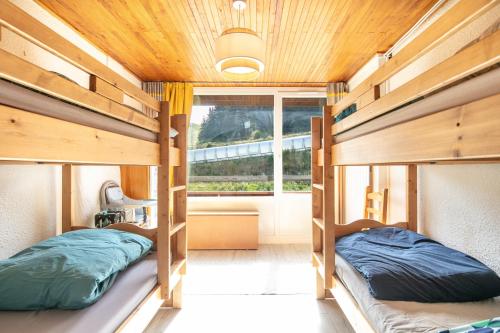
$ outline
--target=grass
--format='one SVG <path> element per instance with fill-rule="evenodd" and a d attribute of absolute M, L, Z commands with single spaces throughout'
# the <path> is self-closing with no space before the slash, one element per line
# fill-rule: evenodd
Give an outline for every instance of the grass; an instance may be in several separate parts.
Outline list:
<path fill-rule="evenodd" d="M 199 192 L 270 192 L 274 190 L 274 182 L 270 181 L 265 182 L 190 182 L 188 186 L 188 191 Z M 307 192 L 311 190 L 310 183 L 307 181 L 283 181 L 283 191 L 287 192 Z"/>

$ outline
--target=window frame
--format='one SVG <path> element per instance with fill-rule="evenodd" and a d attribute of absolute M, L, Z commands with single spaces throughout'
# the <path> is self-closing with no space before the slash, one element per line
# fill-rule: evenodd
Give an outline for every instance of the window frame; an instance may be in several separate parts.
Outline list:
<path fill-rule="evenodd" d="M 226 192 L 222 191 L 204 192 L 199 192 L 189 191 L 187 196 L 194 197 L 247 196 L 272 196 L 279 197 L 284 193 L 289 194 L 302 193 L 310 193 L 310 191 L 299 192 L 287 191 L 283 192 L 283 182 L 282 137 L 283 115 L 282 104 L 283 98 L 327 98 L 326 87 L 194 87 L 193 91 L 193 95 L 273 95 L 273 136 L 274 162 L 273 166 L 274 184 L 274 191 L 250 192 Z"/>

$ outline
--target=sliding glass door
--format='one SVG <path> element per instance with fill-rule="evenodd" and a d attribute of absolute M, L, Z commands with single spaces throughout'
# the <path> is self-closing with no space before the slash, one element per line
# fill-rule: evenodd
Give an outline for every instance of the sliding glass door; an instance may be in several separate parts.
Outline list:
<path fill-rule="evenodd" d="M 322 110 L 326 103 L 326 98 L 310 97 L 286 97 L 282 99 L 282 188 L 283 192 L 306 192 L 311 191 L 310 175 L 311 149 L 311 117 L 316 116 L 322 116 Z"/>

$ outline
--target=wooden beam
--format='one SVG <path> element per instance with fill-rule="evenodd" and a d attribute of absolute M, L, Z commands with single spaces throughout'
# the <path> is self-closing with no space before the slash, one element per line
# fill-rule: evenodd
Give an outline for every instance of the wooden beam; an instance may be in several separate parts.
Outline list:
<path fill-rule="evenodd" d="M 155 165 L 159 165 L 159 145 L 154 143 L 56 119 L 1 105 L 0 106 L 0 160 L 52 162 L 98 164 Z"/>
<path fill-rule="evenodd" d="M 367 91 L 379 85 L 399 71 L 424 54 L 437 46 L 491 8 L 499 3 L 495 0 L 462 0 L 439 18 L 424 31 L 407 45 L 398 53 L 360 84 L 352 91 L 334 106 L 332 111 L 335 116 L 354 102 Z"/>
<path fill-rule="evenodd" d="M 79 105 L 120 120 L 155 132 L 159 132 L 159 125 L 158 121 L 125 106 L 84 88 L 54 73 L 49 72 L 18 57 L 3 50 L 0 50 L 0 77 L 29 87 L 45 93 Z"/>
<path fill-rule="evenodd" d="M 355 102 L 358 110 L 363 108 L 380 98 L 380 86 L 377 85 L 372 88 L 371 88 L 360 96 L 358 98 Z"/>
<path fill-rule="evenodd" d="M 357 302 L 338 277 L 334 275 L 333 286 L 331 291 L 336 301 L 337 302 L 356 333 L 374 333 L 376 332 L 372 327 L 370 323 L 364 315 Z"/>
<path fill-rule="evenodd" d="M 418 185 L 417 172 L 417 165 L 413 164 L 407 165 L 406 198 L 406 217 L 408 224 L 408 229 L 417 232 L 418 215 L 418 200 L 417 189 Z"/>
<path fill-rule="evenodd" d="M 187 130 L 188 126 L 186 114 L 172 116 L 172 127 L 176 129 L 179 134 L 174 138 L 176 148 L 178 152 L 177 159 L 177 166 L 173 168 L 174 176 L 174 186 L 187 186 Z M 173 194 L 174 205 L 174 210 L 173 214 L 174 218 L 174 223 L 185 223 L 187 220 L 187 188 L 183 188 L 185 190 L 177 191 Z M 174 237 L 176 237 L 176 249 L 172 249 L 175 251 L 178 258 L 183 258 L 187 259 L 187 229 L 183 228 L 176 233 Z M 186 265 L 183 265 L 179 274 L 184 275 L 186 271 Z M 176 303 L 180 308 L 180 301 Z M 173 297 L 175 297 L 175 288 Z M 173 304 L 176 304 L 175 299 Z"/>
<path fill-rule="evenodd" d="M 472 102 L 472 101 L 488 97 L 500 93 L 500 85 L 496 84 L 500 79 L 500 67 L 465 81 L 446 89 L 426 97 L 421 100 L 399 109 L 395 112 L 389 112 L 370 121 L 344 132 L 341 134 L 334 136 L 334 143 L 339 143 L 392 126 L 432 114 L 447 109 Z"/>
<path fill-rule="evenodd" d="M 82 125 L 147 141 L 157 142 L 157 134 L 149 130 L 119 120 L 87 109 L 34 90 L 5 80 L 0 80 L 0 104 L 6 105 L 41 115 L 50 117 L 65 121 Z"/>
<path fill-rule="evenodd" d="M 162 102 L 159 117 L 160 126 L 161 130 L 159 135 L 160 155 L 160 165 L 158 168 L 158 181 L 157 185 L 158 201 L 158 243 L 157 247 L 158 259 L 158 278 L 161 289 L 161 297 L 166 300 L 170 299 L 170 267 L 171 259 L 170 246 L 171 242 L 170 235 L 170 188 L 169 165 L 169 155 L 170 140 L 169 135 L 170 123 L 170 119 L 168 102 Z"/>
<path fill-rule="evenodd" d="M 325 272 L 324 270 L 325 289 L 330 289 L 332 286 L 332 279 L 335 267 L 335 236 L 334 231 L 336 216 L 336 212 L 334 211 L 335 197 L 335 192 L 334 167 L 329 163 L 324 163 L 323 170 L 323 183 L 324 187 L 323 192 L 323 219 L 324 223 L 323 240 L 324 262 Z M 322 128 L 323 138 L 323 161 L 332 161 L 332 153 L 331 116 L 331 106 L 325 106 L 323 112 Z"/>
<path fill-rule="evenodd" d="M 40 22 L 7 0 L 0 0 L 0 24 L 6 27 L 38 45 L 39 46 L 58 56 L 89 73 L 97 76 L 117 87 L 130 96 L 156 111 L 160 111 L 159 102 L 141 89 L 106 66 L 45 25 Z"/>
<path fill-rule="evenodd" d="M 71 164 L 63 164 L 62 167 L 62 229 L 62 233 L 68 232 L 72 230 L 71 228 L 74 223 L 73 194 L 73 168 Z"/>
<path fill-rule="evenodd" d="M 333 145 L 333 164 L 338 165 L 393 164 L 428 163 L 438 161 L 453 161 L 474 160 L 479 161 L 483 160 L 500 159 L 500 114 L 497 109 L 500 104 L 500 93 L 493 96 L 391 127 L 360 137 Z"/>
<path fill-rule="evenodd" d="M 172 294 L 170 298 L 166 300 L 163 304 L 164 307 L 171 307 L 175 309 L 179 309 L 182 308 L 182 278 L 179 278 L 173 289 L 171 294 Z"/>
<path fill-rule="evenodd" d="M 89 90 L 90 90 L 99 94 L 118 103 L 122 104 L 124 95 L 122 91 L 111 84 L 105 81 L 94 75 L 90 75 L 89 86 Z"/>
<path fill-rule="evenodd" d="M 158 309 L 162 306 L 163 302 L 159 286 L 155 286 L 153 289 L 139 305 L 119 327 L 116 331 L 118 333 L 128 333 L 143 332 L 154 317 L 157 313 Z"/>
<path fill-rule="evenodd" d="M 312 217 L 313 222 L 315 218 L 322 219 L 323 213 L 322 209 L 323 205 L 322 206 L 323 195 L 322 188 L 315 187 L 315 185 L 322 185 L 322 168 L 319 162 L 323 158 L 322 154 L 323 152 L 321 148 L 321 117 L 311 117 L 311 169 L 312 201 Z M 322 251 L 322 233 L 324 228 L 321 228 L 314 223 L 312 224 L 312 248 L 313 252 L 317 252 Z M 322 288 L 324 291 L 324 286 Z"/>
<path fill-rule="evenodd" d="M 466 48 L 420 75 L 398 88 L 348 117 L 337 123 L 332 126 L 332 133 L 337 134 L 352 128 L 384 114 L 393 109 L 430 93 L 436 90 L 447 86 L 476 72 L 500 62 L 500 31 L 498 31 Z"/>

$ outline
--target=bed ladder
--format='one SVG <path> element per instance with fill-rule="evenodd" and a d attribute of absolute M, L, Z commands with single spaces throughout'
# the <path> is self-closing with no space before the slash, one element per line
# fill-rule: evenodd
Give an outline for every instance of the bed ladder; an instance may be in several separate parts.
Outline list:
<path fill-rule="evenodd" d="M 158 169 L 158 263 L 159 282 L 161 287 L 161 296 L 165 301 L 164 306 L 176 308 L 181 308 L 182 302 L 182 282 L 183 276 L 186 272 L 187 250 L 187 233 L 186 229 L 187 211 L 186 207 L 187 203 L 187 115 L 169 115 L 168 102 L 162 102 L 159 117 L 161 131 L 159 140 L 160 146 L 160 165 Z M 179 133 L 173 140 L 174 148 L 171 147 L 170 128 L 176 129 Z M 172 156 L 174 152 L 178 152 L 178 162 L 174 163 L 176 156 Z"/>
<path fill-rule="evenodd" d="M 334 214 L 339 209 L 334 209 L 334 174 L 337 170 L 331 165 L 332 158 L 331 151 L 332 147 L 331 128 L 331 107 L 326 106 L 323 111 L 324 117 L 311 117 L 311 172 L 312 194 L 312 261 L 313 265 L 316 269 L 317 289 L 317 298 L 321 299 L 325 297 L 325 291 L 332 288 L 334 268 L 334 244 L 328 244 L 327 240 L 334 239 L 334 225 L 335 221 Z"/>

